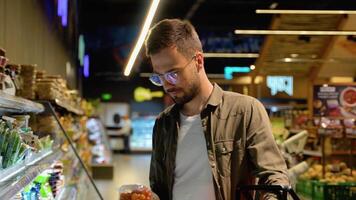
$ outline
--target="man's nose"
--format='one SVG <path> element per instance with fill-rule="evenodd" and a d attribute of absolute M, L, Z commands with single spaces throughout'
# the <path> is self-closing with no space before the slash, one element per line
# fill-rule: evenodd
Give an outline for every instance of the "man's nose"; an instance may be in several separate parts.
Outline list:
<path fill-rule="evenodd" d="M 165 91 L 166 91 L 172 87 L 173 86 L 175 86 L 169 82 L 163 77 L 162 78 L 162 82 L 163 84 L 162 85 Z"/>

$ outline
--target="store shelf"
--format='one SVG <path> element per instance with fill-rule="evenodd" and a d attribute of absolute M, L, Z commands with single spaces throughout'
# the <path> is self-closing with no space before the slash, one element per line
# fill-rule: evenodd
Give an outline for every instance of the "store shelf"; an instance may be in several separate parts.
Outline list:
<path fill-rule="evenodd" d="M 356 150 L 351 151 L 353 152 L 348 151 L 344 150 L 337 150 L 339 151 L 334 151 L 333 150 L 332 155 L 350 155 L 352 153 L 352 155 L 356 155 Z"/>
<path fill-rule="evenodd" d="M 303 154 L 305 155 L 317 157 L 321 157 L 322 155 L 323 154 L 319 151 L 307 150 L 303 150 Z"/>
<path fill-rule="evenodd" d="M 41 104 L 19 97 L 11 95 L 8 94 L 1 91 L 0 92 L 0 112 L 6 112 L 23 113 L 30 112 L 35 113 L 39 113 L 44 111 L 44 106 Z"/>
<path fill-rule="evenodd" d="M 97 168 L 104 167 L 104 168 L 112 166 L 112 154 L 110 146 L 109 138 L 108 134 L 104 128 L 104 127 L 100 119 L 95 117 L 91 117 L 87 122 L 88 135 L 87 135 L 89 140 L 91 140 L 95 141 L 95 145 L 93 145 L 93 148 L 96 148 L 96 146 L 103 146 L 104 148 L 97 151 L 102 150 L 104 153 L 105 162 L 104 163 L 100 163 L 94 162 L 93 158 L 92 160 L 90 165 Z M 93 151 L 93 157 L 95 156 L 95 151 L 94 153 Z M 96 137 L 90 137 L 94 135 Z M 99 136 L 98 132 L 99 133 L 101 134 Z M 96 155 L 97 156 L 101 155 L 99 154 L 100 155 Z"/>
<path fill-rule="evenodd" d="M 307 109 L 308 107 L 308 105 L 306 104 L 266 104 L 268 103 L 264 104 L 265 107 L 269 109 L 273 108 L 271 107 L 276 107 L 281 110 L 286 109 L 296 109 L 294 108 L 303 109 Z"/>
<path fill-rule="evenodd" d="M 59 106 L 67 110 L 68 111 L 73 113 L 77 115 L 84 115 L 84 111 L 82 109 L 78 108 L 75 107 L 62 101 L 58 99 L 55 99 L 54 101 L 55 105 Z"/>
<path fill-rule="evenodd" d="M 317 119 L 324 118 L 336 120 L 352 119 L 356 119 L 353 117 L 345 117 L 343 116 L 339 117 L 325 116 L 315 116 L 312 118 Z"/>
<path fill-rule="evenodd" d="M 45 170 L 49 168 L 53 162 L 61 157 L 62 153 L 60 150 L 52 151 L 54 150 L 45 151 L 40 153 L 34 154 L 21 162 L 9 168 L 0 171 L 0 197 L 3 199 L 9 199 L 15 195 L 23 189 L 27 185 L 33 181 L 37 176 Z"/>
<path fill-rule="evenodd" d="M 290 129 L 289 132 L 293 134 L 296 134 L 306 130 L 307 129 Z"/>

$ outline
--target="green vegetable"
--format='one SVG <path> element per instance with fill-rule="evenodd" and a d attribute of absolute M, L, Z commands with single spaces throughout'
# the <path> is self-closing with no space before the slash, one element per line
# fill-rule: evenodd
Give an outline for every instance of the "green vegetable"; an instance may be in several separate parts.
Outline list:
<path fill-rule="evenodd" d="M 12 165 L 19 159 L 18 156 L 20 149 L 21 144 L 21 140 L 19 136 L 18 137 L 18 133 L 16 139 L 15 137 L 14 146 L 11 154 L 12 156 L 10 163 Z"/>
<path fill-rule="evenodd" d="M 5 142 L 5 138 L 6 124 L 4 121 L 0 121 L 0 154 L 2 151 L 2 147 Z"/>
<path fill-rule="evenodd" d="M 15 130 L 11 130 L 9 135 L 7 148 L 6 149 L 5 158 L 3 163 L 3 167 L 6 168 L 10 166 L 13 154 L 12 154 L 14 146 L 15 146 L 15 143 L 16 137 L 20 137 L 18 136 L 18 132 Z"/>
<path fill-rule="evenodd" d="M 1 156 L 3 156 L 3 162 L 4 160 L 4 159 L 8 143 L 9 133 L 10 135 L 10 129 L 6 128 L 3 135 L 3 140 L 1 144 L 0 145 L 1 149 L 0 150 Z"/>
<path fill-rule="evenodd" d="M 21 160 L 22 160 L 22 159 L 25 155 L 28 149 L 29 149 L 28 145 L 27 145 L 23 143 L 22 142 L 19 149 L 18 158 L 17 162 Z"/>

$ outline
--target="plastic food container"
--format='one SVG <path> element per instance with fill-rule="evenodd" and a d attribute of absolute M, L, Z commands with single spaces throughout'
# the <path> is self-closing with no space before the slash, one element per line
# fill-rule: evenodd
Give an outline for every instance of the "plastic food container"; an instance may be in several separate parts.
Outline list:
<path fill-rule="evenodd" d="M 139 184 L 132 184 L 128 185 L 124 185 L 119 188 L 119 200 L 159 200 L 159 197 L 154 193 L 147 187 L 143 185 Z"/>

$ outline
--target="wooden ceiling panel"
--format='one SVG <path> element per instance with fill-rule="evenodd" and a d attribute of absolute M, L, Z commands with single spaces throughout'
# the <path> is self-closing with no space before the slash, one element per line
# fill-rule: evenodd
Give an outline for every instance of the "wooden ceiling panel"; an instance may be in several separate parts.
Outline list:
<path fill-rule="evenodd" d="M 271 49 L 266 53 L 265 57 L 266 56 L 265 60 L 278 59 L 283 58 L 290 57 L 291 54 L 299 54 L 300 57 L 311 57 L 311 55 L 319 55 L 321 51 L 325 48 L 325 43 L 326 43 L 330 40 L 331 36 L 318 36 L 311 37 L 310 36 L 309 41 L 305 41 L 302 37 L 300 40 L 299 36 L 274 36 L 272 39 L 272 44 L 271 44 L 269 49 Z"/>
<path fill-rule="evenodd" d="M 337 30 L 338 25 L 343 15 L 281 15 L 281 23 L 278 27 L 279 30 Z"/>
<path fill-rule="evenodd" d="M 291 35 L 270 35 L 268 44 L 264 45 L 259 58 L 257 65 L 260 68 L 258 72 L 262 74 L 275 73 L 285 74 L 288 73 L 298 75 L 308 75 L 312 68 L 321 68 L 321 62 L 305 62 L 301 63 L 293 62 L 284 62 L 286 58 L 291 58 L 292 54 L 296 54 L 297 58 L 316 59 L 324 59 L 326 49 L 328 49 L 332 41 L 335 36 L 309 36 L 305 35 L 301 36 Z M 275 16 L 274 20 L 278 20 L 278 23 L 272 22 L 271 29 L 280 30 L 340 30 L 340 25 L 344 18 L 344 15 L 297 15 L 284 14 Z"/>

